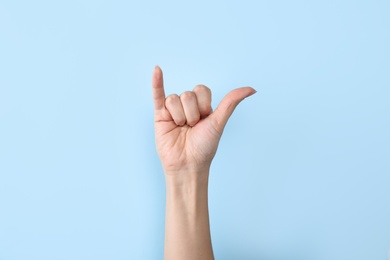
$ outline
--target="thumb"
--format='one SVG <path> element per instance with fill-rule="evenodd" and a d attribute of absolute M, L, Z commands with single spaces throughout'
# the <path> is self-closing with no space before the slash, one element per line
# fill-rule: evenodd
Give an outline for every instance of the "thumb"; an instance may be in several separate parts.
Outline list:
<path fill-rule="evenodd" d="M 239 103 L 246 98 L 256 93 L 256 90 L 250 87 L 244 87 L 238 88 L 233 90 L 226 95 L 222 100 L 214 112 L 209 116 L 213 125 L 220 134 L 222 134 L 224 128 L 228 120 Z"/>

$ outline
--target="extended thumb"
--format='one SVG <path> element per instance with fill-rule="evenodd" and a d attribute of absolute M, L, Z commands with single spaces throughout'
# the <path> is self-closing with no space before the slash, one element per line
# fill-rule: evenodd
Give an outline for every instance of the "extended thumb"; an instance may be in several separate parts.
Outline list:
<path fill-rule="evenodd" d="M 226 95 L 222 100 L 214 112 L 212 113 L 211 118 L 215 127 L 218 132 L 222 134 L 224 128 L 228 120 L 232 114 L 239 103 L 244 99 L 256 93 L 256 90 L 250 87 L 244 87 L 238 88 L 233 90 Z"/>

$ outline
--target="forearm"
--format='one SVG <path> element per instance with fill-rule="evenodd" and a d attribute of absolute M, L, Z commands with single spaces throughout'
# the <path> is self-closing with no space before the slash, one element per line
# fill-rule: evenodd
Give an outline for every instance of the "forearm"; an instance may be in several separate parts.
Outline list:
<path fill-rule="evenodd" d="M 184 259 L 189 260 L 203 260 L 214 259 L 211 242 L 208 209 L 208 178 L 209 172 L 208 171 L 196 172 L 166 173 L 166 213 L 165 236 L 165 260 L 180 260 Z"/>

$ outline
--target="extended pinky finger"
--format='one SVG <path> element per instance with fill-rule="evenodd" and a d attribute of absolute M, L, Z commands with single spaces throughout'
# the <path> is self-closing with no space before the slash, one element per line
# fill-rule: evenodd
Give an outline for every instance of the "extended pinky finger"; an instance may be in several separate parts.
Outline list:
<path fill-rule="evenodd" d="M 182 126 L 186 123 L 186 119 L 184 111 L 179 96 L 175 94 L 171 94 L 173 95 L 168 96 L 165 101 L 165 106 L 169 112 L 176 125 Z"/>

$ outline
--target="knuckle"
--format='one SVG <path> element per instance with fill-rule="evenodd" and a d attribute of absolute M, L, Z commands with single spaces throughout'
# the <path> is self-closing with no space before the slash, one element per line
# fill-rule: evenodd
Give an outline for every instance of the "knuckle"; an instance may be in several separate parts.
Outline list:
<path fill-rule="evenodd" d="M 182 93 L 180 97 L 181 99 L 185 100 L 189 100 L 193 98 L 195 94 L 193 92 L 189 91 L 186 91 Z"/>
<path fill-rule="evenodd" d="M 169 95 L 166 99 L 166 103 L 168 104 L 172 104 L 175 103 L 178 99 L 178 95 L 174 94 Z"/>
<path fill-rule="evenodd" d="M 193 91 L 196 92 L 204 92 L 211 93 L 211 90 L 206 86 L 202 84 L 197 84 L 199 85 L 196 85 Z"/>

